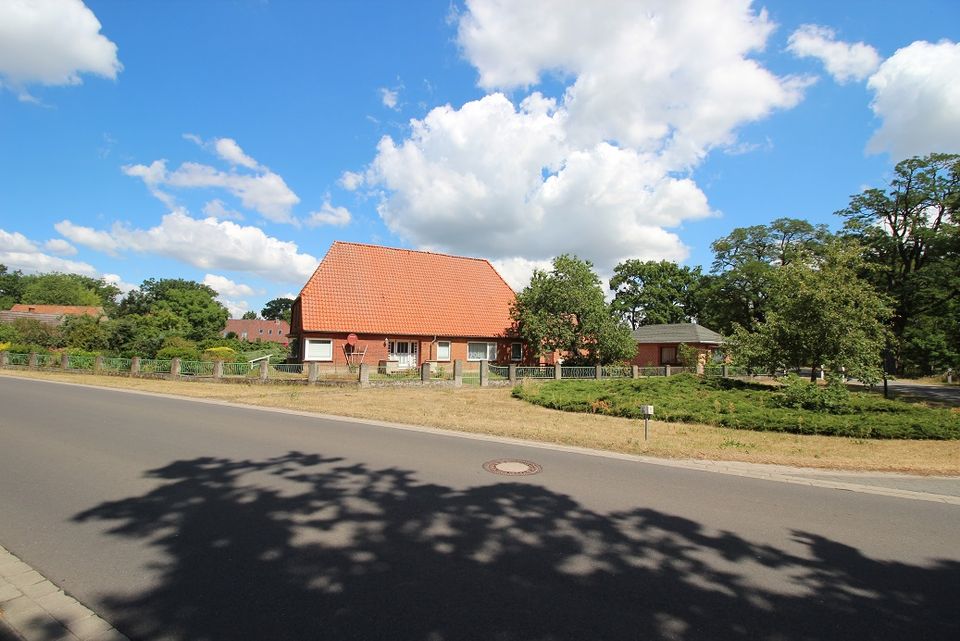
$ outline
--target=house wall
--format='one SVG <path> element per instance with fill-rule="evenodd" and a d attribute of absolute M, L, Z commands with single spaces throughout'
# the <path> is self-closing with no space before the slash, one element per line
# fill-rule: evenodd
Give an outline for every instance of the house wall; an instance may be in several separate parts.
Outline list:
<path fill-rule="evenodd" d="M 391 335 L 387 337 L 381 334 L 357 334 L 357 349 L 361 350 L 366 347 L 363 363 L 375 365 L 380 361 L 389 358 L 387 341 L 414 341 L 418 343 L 418 365 L 425 362 L 437 360 L 437 347 L 433 336 L 428 337 L 412 335 Z M 439 361 L 451 363 L 456 360 L 467 362 L 468 349 L 467 344 L 471 342 L 496 342 L 498 346 L 496 363 L 504 365 L 512 363 L 524 365 L 535 364 L 535 360 L 524 345 L 522 361 L 511 361 L 511 344 L 522 340 L 501 337 L 491 338 L 484 337 L 466 338 L 458 338 L 438 336 L 436 341 L 450 341 L 451 345 L 450 361 Z M 304 351 L 302 347 L 302 339 L 331 339 L 333 343 L 333 361 L 319 361 L 323 363 L 331 363 L 335 365 L 347 365 L 344 349 L 349 333 L 314 332 L 304 332 L 298 342 L 296 361 L 303 362 Z"/>
<path fill-rule="evenodd" d="M 661 347 L 678 347 L 681 343 L 638 343 L 636 355 L 629 363 L 643 367 L 657 367 L 665 365 L 660 360 Z M 708 358 L 717 345 L 707 344 L 685 343 L 688 345 L 706 353 Z"/>

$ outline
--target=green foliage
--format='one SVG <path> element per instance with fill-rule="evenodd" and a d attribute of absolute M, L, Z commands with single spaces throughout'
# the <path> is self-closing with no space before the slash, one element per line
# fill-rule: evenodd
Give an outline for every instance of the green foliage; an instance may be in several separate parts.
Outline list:
<path fill-rule="evenodd" d="M 67 316 L 59 328 L 62 344 L 68 347 L 100 352 L 109 348 L 109 326 L 97 318 L 84 315 L 82 316 Z"/>
<path fill-rule="evenodd" d="M 859 278 L 858 273 L 862 263 L 858 246 L 834 241 L 822 250 L 822 256 L 799 258 L 771 273 L 766 319 L 754 324 L 752 333 L 742 326 L 736 326 L 727 346 L 737 363 L 754 369 L 772 371 L 780 368 L 823 365 L 834 373 L 844 370 L 851 376 L 869 383 L 876 382 L 881 376 L 881 357 L 886 335 L 885 324 L 890 312 L 884 300 L 869 283 Z"/>
<path fill-rule="evenodd" d="M 238 362 L 238 353 L 229 347 L 221 346 L 219 347 L 211 347 L 204 350 L 201 356 L 201 360 L 208 361 L 215 361 L 219 360 L 227 362 Z"/>
<path fill-rule="evenodd" d="M 737 324 L 747 328 L 764 320 L 769 306 L 769 291 L 773 275 L 779 267 L 789 265 L 798 255 L 815 256 L 829 243 L 831 236 L 824 225 L 814 225 L 804 220 L 780 217 L 769 224 L 734 229 L 729 235 L 715 241 L 711 246 L 715 256 L 712 268 L 712 275 L 702 278 L 696 290 L 696 308 L 700 311 L 699 322 L 725 335 L 729 335 Z"/>
<path fill-rule="evenodd" d="M 679 323 L 690 322 L 698 316 L 696 293 L 701 277 L 700 267 L 690 268 L 668 261 L 643 261 L 632 259 L 617 264 L 610 282 L 610 289 L 616 292 L 612 309 L 635 329 L 641 325 Z"/>
<path fill-rule="evenodd" d="M 244 312 L 241 318 L 245 320 L 256 320 L 257 318 L 257 313 L 254 311 L 248 311 Z"/>
<path fill-rule="evenodd" d="M 268 301 L 261 310 L 261 318 L 268 320 L 283 320 L 289 323 L 291 320 L 292 305 L 295 300 L 288 298 L 280 297 Z"/>
<path fill-rule="evenodd" d="M 102 280 L 76 274 L 60 273 L 55 272 L 41 274 L 21 276 L 22 288 L 19 302 L 30 304 L 77 305 L 82 306 L 102 306 L 108 316 L 116 307 L 115 299 L 121 291 L 115 286 Z"/>
<path fill-rule="evenodd" d="M 845 221 L 845 233 L 857 239 L 865 248 L 866 263 L 871 267 L 861 274 L 892 299 L 894 311 L 891 320 L 893 365 L 898 373 L 929 373 L 960 365 L 960 240 L 960 154 L 931 154 L 924 157 L 913 157 L 897 164 L 888 189 L 868 189 L 851 197 L 848 207 L 837 212 Z"/>
<path fill-rule="evenodd" d="M 183 334 L 186 338 L 197 341 L 216 336 L 223 328 L 229 315 L 227 309 L 216 300 L 217 293 L 210 287 L 196 282 L 180 279 L 148 279 L 136 290 L 131 291 L 121 302 L 118 311 L 119 317 L 135 314 L 141 316 L 168 314 L 181 320 L 185 326 Z"/>
<path fill-rule="evenodd" d="M 165 359 L 180 358 L 184 360 L 195 361 L 200 360 L 200 354 L 194 342 L 190 340 L 180 337 L 170 337 L 164 341 L 162 348 L 158 351 L 156 357 L 160 359 Z"/>
<path fill-rule="evenodd" d="M 18 318 L 13 321 L 12 325 L 20 340 L 24 343 L 39 345 L 48 348 L 52 348 L 59 347 L 61 343 L 60 333 L 56 327 L 43 323 L 38 320 L 30 318 Z"/>
<path fill-rule="evenodd" d="M 678 344 L 677 353 L 677 359 L 680 363 L 682 367 L 689 368 L 696 368 L 702 352 L 698 349 L 685 343 Z"/>
<path fill-rule="evenodd" d="M 537 354 L 561 351 L 569 362 L 608 363 L 632 357 L 636 349 L 628 328 L 616 319 L 605 301 L 599 279 L 593 271 L 591 263 L 570 255 L 561 255 L 554 259 L 552 271 L 535 270 L 529 285 L 519 293 L 511 313 L 518 332 Z"/>
<path fill-rule="evenodd" d="M 781 384 L 779 399 L 780 404 L 785 407 L 815 411 L 823 411 L 836 414 L 850 412 L 850 393 L 840 377 L 831 377 L 826 386 L 820 386 L 816 382 L 804 379 L 794 374 L 790 374 L 780 380 Z"/>
<path fill-rule="evenodd" d="M 13 324 L 7 323 L 0 323 L 0 343 L 11 342 L 19 342 L 23 341 L 23 337 Z"/>
<path fill-rule="evenodd" d="M 0 264 L 0 310 L 7 310 L 20 301 L 22 297 L 23 287 L 23 274 L 18 270 L 10 272 L 5 265 Z"/>
<path fill-rule="evenodd" d="M 835 413 L 785 407 L 780 401 L 781 392 L 774 387 L 715 377 L 701 377 L 686 374 L 678 376 L 600 381 L 556 381 L 516 387 L 513 393 L 515 397 L 546 407 L 567 411 L 605 414 L 635 419 L 641 419 L 640 405 L 654 404 L 657 420 L 706 424 L 750 430 L 845 436 L 863 438 L 960 439 L 960 413 L 903 402 L 883 399 L 879 394 L 864 392 L 850 393 L 845 413 Z"/>
<path fill-rule="evenodd" d="M 36 353 L 42 355 L 49 355 L 55 353 L 48 347 L 37 343 L 21 342 L 15 342 L 8 345 L 7 351 L 16 354 L 23 354 Z"/>

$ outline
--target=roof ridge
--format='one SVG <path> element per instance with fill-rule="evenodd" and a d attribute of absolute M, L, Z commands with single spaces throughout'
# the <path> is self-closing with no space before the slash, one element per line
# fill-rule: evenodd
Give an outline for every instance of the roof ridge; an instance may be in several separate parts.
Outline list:
<path fill-rule="evenodd" d="M 336 245 L 349 245 L 403 252 L 433 255 L 468 260 L 483 262 L 487 262 L 489 265 L 489 260 L 483 258 L 471 256 L 466 256 L 444 252 L 439 252 L 398 247 L 351 241 L 343 241 L 337 240 L 331 245 L 331 249 Z"/>

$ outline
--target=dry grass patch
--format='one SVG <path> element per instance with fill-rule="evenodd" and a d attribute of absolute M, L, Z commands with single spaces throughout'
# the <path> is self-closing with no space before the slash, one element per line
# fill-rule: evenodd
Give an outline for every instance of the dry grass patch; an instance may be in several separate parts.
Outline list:
<path fill-rule="evenodd" d="M 410 387 L 369 389 L 166 381 L 105 376 L 4 370 L 1 375 L 61 381 L 227 401 L 237 403 L 433 427 L 634 454 L 670 458 L 740 461 L 832 469 L 888 471 L 933 475 L 960 475 L 960 441 L 874 440 L 747 431 L 702 425 L 651 422 L 651 439 L 644 443 L 642 422 L 614 417 L 571 413 L 537 407 L 511 397 L 510 389 Z"/>

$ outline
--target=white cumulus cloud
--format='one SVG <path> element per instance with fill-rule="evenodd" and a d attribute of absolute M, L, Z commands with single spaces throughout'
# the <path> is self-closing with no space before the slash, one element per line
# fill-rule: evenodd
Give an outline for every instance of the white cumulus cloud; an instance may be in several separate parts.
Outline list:
<path fill-rule="evenodd" d="M 960 153 L 960 44 L 945 40 L 938 43 L 918 41 L 900 49 L 883 62 L 866 84 L 873 92 L 872 111 L 883 122 L 867 144 L 870 152 L 888 151 L 895 160 L 936 152 Z"/>
<path fill-rule="evenodd" d="M 242 283 L 238 283 L 222 275 L 212 274 L 209 273 L 204 276 L 202 283 L 210 287 L 224 297 L 229 298 L 234 298 L 257 295 L 257 292 L 253 288 L 248 285 Z"/>
<path fill-rule="evenodd" d="M 47 240 L 44 244 L 45 249 L 55 254 L 63 256 L 74 255 L 78 253 L 78 249 L 65 240 L 57 238 Z"/>
<path fill-rule="evenodd" d="M 112 255 L 115 255 L 118 249 L 118 244 L 114 238 L 108 233 L 103 231 L 98 231 L 88 227 L 80 226 L 74 224 L 68 220 L 62 220 L 54 225 L 55 230 L 66 238 L 76 243 L 92 249 Z"/>
<path fill-rule="evenodd" d="M 843 84 L 852 80 L 860 81 L 866 79 L 879 67 L 881 59 L 875 48 L 863 42 L 849 43 L 837 40 L 835 31 L 828 27 L 810 24 L 806 24 L 797 29 L 789 38 L 787 49 L 797 57 L 811 57 L 819 59 L 836 82 Z"/>
<path fill-rule="evenodd" d="M 12 270 L 21 270 L 29 273 L 52 272 L 59 272 L 72 273 L 89 276 L 97 276 L 97 270 L 91 265 L 87 263 L 63 258 L 44 253 L 37 244 L 18 232 L 10 232 L 0 229 L 0 263 Z"/>
<path fill-rule="evenodd" d="M 305 223 L 310 227 L 323 225 L 340 226 L 347 226 L 351 221 L 351 215 L 348 209 L 341 206 L 334 207 L 329 201 L 325 201 L 321 206 L 320 210 L 310 213 Z"/>
<path fill-rule="evenodd" d="M 381 101 L 384 106 L 391 109 L 397 109 L 399 92 L 385 87 L 379 89 L 381 96 Z"/>
<path fill-rule="evenodd" d="M 689 252 L 675 231 L 686 222 L 714 215 L 702 190 L 687 175 L 713 148 L 744 150 L 736 135 L 738 128 L 798 103 L 811 78 L 776 76 L 751 56 L 763 49 L 774 26 L 764 11 L 755 11 L 748 0 L 627 0 L 604 2 L 603 9 L 575 0 L 514 2 L 506 0 L 468 0 L 466 10 L 458 16 L 458 41 L 467 60 L 477 68 L 479 85 L 491 93 L 460 106 L 442 105 L 411 121 L 408 136 L 381 138 L 374 158 L 362 176 L 343 174 L 340 185 L 350 188 L 364 184 L 380 197 L 378 212 L 390 230 L 416 246 L 493 258 L 513 286 L 526 280 L 533 268 L 561 253 L 573 253 L 592 260 L 601 272 L 608 272 L 617 261 L 629 257 L 682 260 Z M 554 97 L 532 89 L 546 77 L 566 87 Z M 513 101 L 499 89 L 523 92 Z"/>
<path fill-rule="evenodd" d="M 0 85 L 7 85 L 20 93 L 21 99 L 31 99 L 25 87 L 31 84 L 52 85 L 80 85 L 82 74 L 89 73 L 112 79 L 123 69 L 117 55 L 117 45 L 100 33 L 101 24 L 92 11 L 79 0 L 6 0 L 0 3 Z"/>
<path fill-rule="evenodd" d="M 343 188 L 349 191 L 354 191 L 360 187 L 363 183 L 364 177 L 362 173 L 348 171 L 344 171 L 338 182 Z"/>
<path fill-rule="evenodd" d="M 236 141 L 230 138 L 219 138 L 214 141 L 214 147 L 218 155 L 225 160 L 234 165 L 240 165 L 252 169 L 259 169 L 259 163 L 249 156 L 245 154 Z"/>
<path fill-rule="evenodd" d="M 274 281 L 302 283 L 311 275 L 319 262 L 314 256 L 300 252 L 296 244 L 266 235 L 259 227 L 242 226 L 230 221 L 222 221 L 215 218 L 195 219 L 180 209 L 166 214 L 158 225 L 148 229 L 139 229 L 120 223 L 114 224 L 109 231 L 95 230 L 70 224 L 74 230 L 83 229 L 89 238 L 99 238 L 99 234 L 107 234 L 119 250 L 160 255 L 171 258 L 204 270 L 222 270 L 255 274 Z M 82 244 L 78 233 L 75 242 Z"/>
<path fill-rule="evenodd" d="M 239 221 L 244 220 L 243 214 L 235 210 L 229 209 L 219 198 L 206 202 L 202 209 L 203 213 L 209 217 L 214 217 L 223 220 L 235 220 Z"/>

